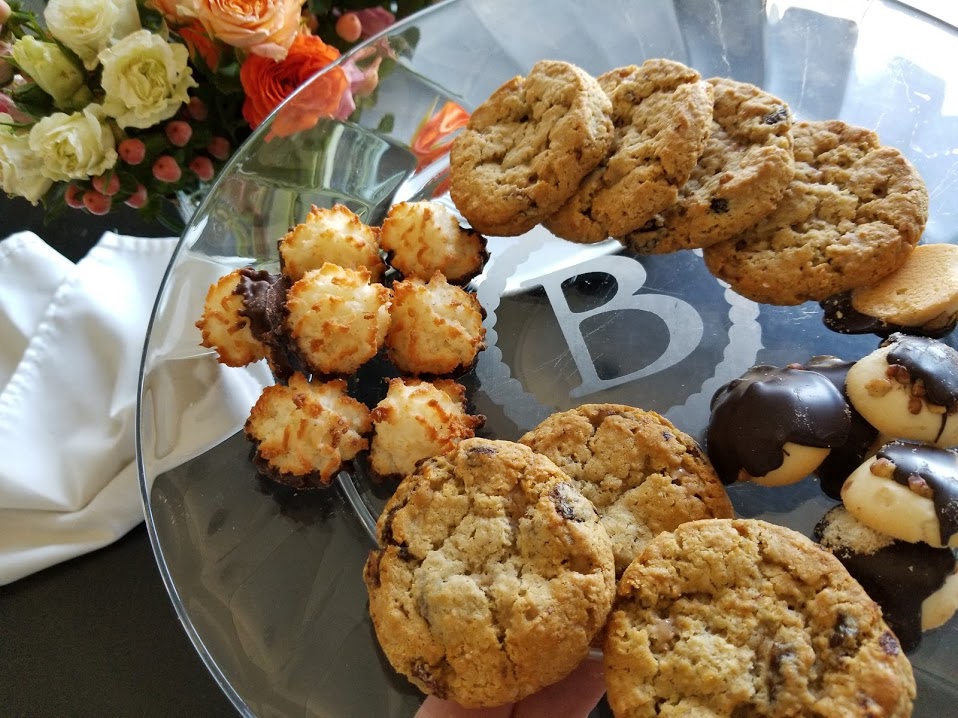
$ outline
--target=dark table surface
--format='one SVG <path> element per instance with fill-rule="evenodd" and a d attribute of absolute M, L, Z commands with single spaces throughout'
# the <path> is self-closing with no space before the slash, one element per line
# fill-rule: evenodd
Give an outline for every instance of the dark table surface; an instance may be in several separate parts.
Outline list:
<path fill-rule="evenodd" d="M 22 718 L 201 716 L 205 718 L 230 717 L 238 715 L 207 671 L 178 621 L 158 571 L 146 531 L 142 524 L 114 544 L 100 550 L 50 568 L 0 588 L 0 716 Z M 9 200 L 0 193 L 0 239 L 19 230 L 31 229 L 70 260 L 78 261 L 107 229 L 139 236 L 169 236 L 170 231 L 159 224 L 145 223 L 131 210 L 99 218 L 73 210 L 57 220 L 45 224 L 43 210 L 20 199 Z"/>

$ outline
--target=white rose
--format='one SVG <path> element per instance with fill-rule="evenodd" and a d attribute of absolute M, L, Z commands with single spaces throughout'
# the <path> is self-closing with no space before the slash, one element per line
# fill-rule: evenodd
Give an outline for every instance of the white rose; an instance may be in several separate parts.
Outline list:
<path fill-rule="evenodd" d="M 41 89 L 52 97 L 57 107 L 63 109 L 72 109 L 82 107 L 92 99 L 92 93 L 85 84 L 85 72 L 54 43 L 42 42 L 31 36 L 24 36 L 16 41 L 12 49 L 12 57 L 22 70 L 34 80 Z"/>
<path fill-rule="evenodd" d="M 182 104 L 188 102 L 188 89 L 197 86 L 188 63 L 189 53 L 183 45 L 168 43 L 161 37 L 146 30 L 140 30 L 124 38 L 102 52 L 99 57 L 102 67 L 101 85 L 105 93 L 103 104 L 104 110 L 109 116 L 114 117 L 120 127 L 147 128 L 173 116 Z"/>
<path fill-rule="evenodd" d="M 29 143 L 32 150 L 42 158 L 42 174 L 55 181 L 66 181 L 72 179 L 82 179 L 99 175 L 114 166 L 117 160 L 114 135 L 109 126 L 100 119 L 102 107 L 92 104 L 74 114 L 57 113 L 43 118 L 32 127 L 29 136 Z"/>
<path fill-rule="evenodd" d="M 121 38 L 141 28 L 135 0 L 49 0 L 44 12 L 44 19 L 51 34 L 80 57 L 87 70 L 96 68 L 98 54 L 114 39 Z"/>
<path fill-rule="evenodd" d="M 30 147 L 28 134 L 16 132 L 14 128 L 5 124 L 13 121 L 10 115 L 0 112 L 0 187 L 6 194 L 21 196 L 34 204 L 46 193 L 52 184 L 51 180 L 42 174 L 42 160 Z"/>

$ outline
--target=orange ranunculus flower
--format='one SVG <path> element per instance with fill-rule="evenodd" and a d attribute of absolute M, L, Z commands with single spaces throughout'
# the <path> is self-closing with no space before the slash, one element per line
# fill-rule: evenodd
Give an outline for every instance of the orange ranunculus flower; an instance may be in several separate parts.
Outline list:
<path fill-rule="evenodd" d="M 189 51 L 190 57 L 194 62 L 198 56 L 212 71 L 217 69 L 221 55 L 221 46 L 213 41 L 199 22 L 194 22 L 188 25 L 178 28 L 177 32 L 186 44 Z"/>
<path fill-rule="evenodd" d="M 256 128 L 281 102 L 315 74 L 340 57 L 339 50 L 323 42 L 317 35 L 297 34 L 285 59 L 279 63 L 260 56 L 250 55 L 240 68 L 240 80 L 246 95 L 243 107 L 243 116 L 252 128 Z M 313 126 L 320 117 L 333 117 L 338 110 L 343 94 L 349 90 L 349 80 L 341 68 L 334 68 L 308 85 L 283 117 L 277 117 L 272 133 L 284 136 Z"/>
<path fill-rule="evenodd" d="M 192 19 L 196 17 L 198 0 L 150 0 L 147 4 L 163 14 L 168 23 L 177 26 L 188 23 Z"/>
<path fill-rule="evenodd" d="M 210 34 L 224 43 L 276 61 L 284 59 L 297 34 L 303 0 L 198 0 L 197 16 Z"/>
<path fill-rule="evenodd" d="M 470 116 L 461 106 L 448 100 L 437 113 L 421 122 L 412 139 L 411 149 L 418 161 L 417 169 L 421 169 L 437 159 L 449 150 L 453 140 L 451 136 L 454 132 L 467 124 Z"/>

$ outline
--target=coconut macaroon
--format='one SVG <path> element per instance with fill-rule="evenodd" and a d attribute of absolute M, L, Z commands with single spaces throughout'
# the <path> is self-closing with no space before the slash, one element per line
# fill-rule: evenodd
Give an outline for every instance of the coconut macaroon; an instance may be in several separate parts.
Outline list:
<path fill-rule="evenodd" d="M 250 319 L 243 314 L 245 307 L 243 295 L 237 291 L 243 279 L 243 270 L 237 269 L 225 275 L 210 286 L 206 298 L 202 317 L 194 325 L 200 330 L 202 338 L 201 345 L 213 349 L 217 352 L 219 362 L 227 366 L 240 367 L 268 357 L 269 353 L 268 347 L 253 334 Z"/>
<path fill-rule="evenodd" d="M 474 230 L 462 227 L 454 213 L 444 205 L 434 201 L 399 202 L 390 209 L 382 225 L 380 238 L 381 248 L 388 253 L 389 263 L 407 278 L 416 277 L 428 281 L 436 271 L 442 272 L 450 283 L 464 284 L 480 273 L 488 257 L 485 238 Z"/>
<path fill-rule="evenodd" d="M 386 345 L 390 358 L 402 372 L 412 374 L 447 375 L 472 366 L 478 353 L 484 346 L 485 329 L 482 324 L 483 318 L 482 308 L 475 296 L 460 287 L 450 284 L 442 274 L 437 271 L 428 282 L 415 278 L 398 282 L 393 285 L 393 302 L 390 310 L 391 320 L 386 338 Z"/>
<path fill-rule="evenodd" d="M 385 263 L 379 251 L 379 228 L 366 225 L 347 207 L 337 204 L 330 209 L 313 206 L 304 221 L 292 228 L 280 241 L 278 245 L 283 272 L 293 280 L 298 280 L 308 271 L 321 268 L 326 262 L 353 269 L 364 267 L 369 271 L 373 281 L 380 281 L 385 270 Z"/>
<path fill-rule="evenodd" d="M 389 383 L 387 395 L 371 412 L 373 435 L 370 451 L 370 462 L 374 473 L 380 477 L 404 476 L 413 472 L 418 462 L 425 458 L 444 454 L 455 448 L 462 439 L 473 437 L 476 429 L 484 423 L 484 417 L 469 415 L 466 411 L 465 387 L 450 379 L 437 379 L 434 383 L 416 379 L 392 378 Z"/>
<path fill-rule="evenodd" d="M 370 282 L 370 272 L 367 268 L 351 269 L 325 262 L 320 269 L 307 271 L 290 289 L 287 296 L 287 308 L 286 327 L 298 355 L 310 371 L 326 375 L 342 375 L 352 373 L 377 354 L 383 344 L 389 324 L 390 290 L 381 284 Z"/>
<path fill-rule="evenodd" d="M 244 427 L 245 434 L 256 446 L 255 462 L 260 471 L 270 478 L 295 488 L 314 488 L 328 484 L 345 462 L 354 458 L 358 452 L 368 447 L 368 441 L 364 436 L 372 426 L 368 408 L 346 394 L 346 381 L 341 379 L 320 383 L 311 383 L 301 373 L 294 373 L 286 385 L 273 385 L 266 388 L 256 402 Z"/>

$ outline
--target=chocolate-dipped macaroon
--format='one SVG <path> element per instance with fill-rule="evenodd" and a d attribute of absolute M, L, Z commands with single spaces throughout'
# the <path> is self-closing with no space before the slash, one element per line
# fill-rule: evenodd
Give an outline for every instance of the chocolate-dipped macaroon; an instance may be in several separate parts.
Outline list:
<path fill-rule="evenodd" d="M 739 480 L 751 480 L 763 485 L 783 485 L 796 482 L 815 471 L 833 447 L 846 443 L 850 425 L 850 410 L 841 392 L 822 374 L 793 367 L 782 368 L 761 365 L 750 368 L 741 378 L 732 381 L 717 391 L 712 400 L 712 409 L 706 440 L 708 455 L 723 482 L 729 484 Z"/>

